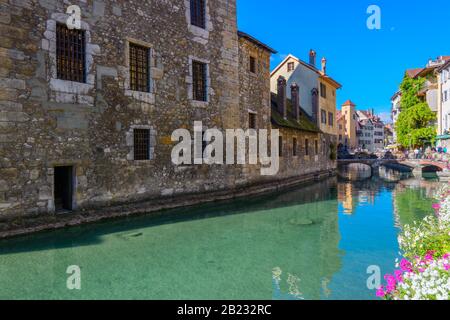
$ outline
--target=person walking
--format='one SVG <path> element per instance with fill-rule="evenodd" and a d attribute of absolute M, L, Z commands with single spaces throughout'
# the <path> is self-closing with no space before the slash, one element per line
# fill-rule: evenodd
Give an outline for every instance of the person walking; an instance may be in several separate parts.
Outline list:
<path fill-rule="evenodd" d="M 414 150 L 414 155 L 416 160 L 420 159 L 419 158 L 419 152 L 420 152 L 418 148 L 417 148 L 415 149 Z"/>

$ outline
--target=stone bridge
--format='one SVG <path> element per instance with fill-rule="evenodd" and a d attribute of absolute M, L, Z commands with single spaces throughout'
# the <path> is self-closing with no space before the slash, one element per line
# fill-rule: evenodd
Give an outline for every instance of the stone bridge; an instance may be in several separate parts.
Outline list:
<path fill-rule="evenodd" d="M 429 160 L 420 160 L 410 159 L 406 160 L 392 159 L 339 159 L 338 162 L 338 166 L 346 166 L 352 164 L 363 164 L 368 166 L 372 168 L 372 175 L 376 172 L 380 166 L 386 166 L 392 169 L 400 171 L 409 171 L 413 173 L 417 177 L 422 176 L 423 173 L 434 173 L 441 172 L 448 168 L 448 164 L 446 163 Z"/>

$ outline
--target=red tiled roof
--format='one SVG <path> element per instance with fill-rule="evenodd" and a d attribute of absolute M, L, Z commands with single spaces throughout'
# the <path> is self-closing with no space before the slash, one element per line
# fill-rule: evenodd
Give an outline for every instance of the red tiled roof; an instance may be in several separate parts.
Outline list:
<path fill-rule="evenodd" d="M 346 105 L 356 106 L 351 100 L 347 100 L 342 106 L 348 106 Z"/>
<path fill-rule="evenodd" d="M 406 72 L 407 74 L 410 78 L 414 78 L 425 69 L 423 68 L 417 68 L 415 69 L 408 69 Z"/>

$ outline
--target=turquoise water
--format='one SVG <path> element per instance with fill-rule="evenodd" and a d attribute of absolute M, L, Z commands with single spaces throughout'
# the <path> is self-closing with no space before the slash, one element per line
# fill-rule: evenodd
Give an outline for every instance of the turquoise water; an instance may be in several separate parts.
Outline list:
<path fill-rule="evenodd" d="M 427 200 L 421 187 L 412 188 L 373 181 L 355 183 L 337 183 L 334 179 L 305 187 L 257 198 L 169 211 L 158 217 L 140 217 L 46 233 L 0 242 L 0 299 L 375 299 L 375 293 L 366 288 L 367 267 L 378 264 L 383 273 L 392 272 L 398 253 L 397 236 L 405 201 L 412 197 L 417 201 L 423 198 L 423 209 L 405 213 L 409 221 L 430 213 Z M 73 264 L 81 268 L 81 290 L 68 290 L 66 269 Z M 400 199 L 400 205 L 396 205 L 396 199 Z"/>

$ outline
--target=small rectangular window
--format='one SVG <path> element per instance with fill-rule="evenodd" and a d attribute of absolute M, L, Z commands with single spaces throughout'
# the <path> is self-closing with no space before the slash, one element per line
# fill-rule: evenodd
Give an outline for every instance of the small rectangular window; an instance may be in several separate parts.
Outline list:
<path fill-rule="evenodd" d="M 256 118 L 256 114 L 252 113 L 249 113 L 249 128 L 252 129 L 257 129 Z"/>
<path fill-rule="evenodd" d="M 293 138 L 293 155 L 294 157 L 297 156 L 297 138 Z"/>
<path fill-rule="evenodd" d="M 315 140 L 315 155 L 318 155 L 319 153 L 319 145 L 317 140 Z"/>
<path fill-rule="evenodd" d="M 290 72 L 294 71 L 295 66 L 294 62 L 289 62 L 287 66 L 288 68 L 288 72 Z"/>
<path fill-rule="evenodd" d="M 282 157 L 283 157 L 283 139 L 280 135 L 279 140 L 279 156 Z"/>
<path fill-rule="evenodd" d="M 205 29 L 206 27 L 206 11 L 205 0 L 190 0 L 191 22 L 192 25 Z"/>
<path fill-rule="evenodd" d="M 250 72 L 255 73 L 256 73 L 256 58 L 252 57 L 250 57 Z"/>
<path fill-rule="evenodd" d="M 134 91 L 145 92 L 150 92 L 150 80 L 149 67 L 150 49 L 136 44 L 130 43 L 129 46 L 129 54 L 130 62 L 129 60 L 130 70 L 130 89 Z"/>
<path fill-rule="evenodd" d="M 328 122 L 329 126 L 332 126 L 330 127 L 334 126 L 334 116 L 332 112 L 329 112 L 328 117 Z"/>
<path fill-rule="evenodd" d="M 134 160 L 141 161 L 146 160 L 150 160 L 150 130 L 148 129 L 134 129 L 133 134 L 134 132 Z"/>
<path fill-rule="evenodd" d="M 207 67 L 206 63 L 196 61 L 192 61 L 193 75 L 193 100 L 200 101 L 207 101 Z"/>
<path fill-rule="evenodd" d="M 327 123 L 327 119 L 325 118 L 327 118 L 327 114 L 325 110 L 321 110 L 321 122 L 322 124 L 326 124 Z"/>
<path fill-rule="evenodd" d="M 61 24 L 57 24 L 56 33 L 56 49 L 57 71 L 57 78 L 63 80 L 85 83 L 86 81 L 86 72 L 85 31 L 81 30 L 73 29 L 72 30 L 68 29 L 66 25 Z"/>
<path fill-rule="evenodd" d="M 320 93 L 322 98 L 327 98 L 326 85 L 322 83 L 320 83 Z"/>
<path fill-rule="evenodd" d="M 308 156 L 309 156 L 309 140 L 307 139 L 305 139 L 305 155 Z"/>

